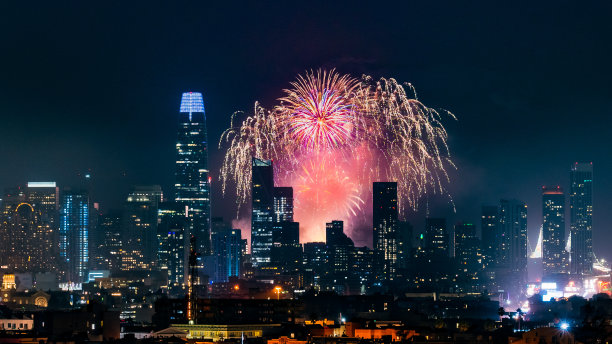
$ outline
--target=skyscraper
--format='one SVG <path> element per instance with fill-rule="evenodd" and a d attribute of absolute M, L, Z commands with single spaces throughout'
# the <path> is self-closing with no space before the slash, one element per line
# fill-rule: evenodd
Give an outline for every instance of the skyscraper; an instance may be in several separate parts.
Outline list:
<path fill-rule="evenodd" d="M 157 237 L 158 207 L 162 200 L 163 196 L 160 185 L 153 185 L 151 186 L 134 186 L 126 199 L 123 220 L 122 247 L 123 245 L 122 264 L 122 270 L 150 270 L 156 267 L 158 246 Z"/>
<path fill-rule="evenodd" d="M 176 162 L 175 202 L 188 206 L 188 215 L 190 222 L 190 234 L 196 237 L 198 254 L 206 255 L 210 253 L 210 185 L 208 165 L 208 149 L 206 119 L 202 94 L 195 92 L 187 92 L 182 95 L 180 109 L 178 135 L 176 146 L 177 157 Z"/>
<path fill-rule="evenodd" d="M 99 231 L 101 232 L 100 239 L 98 242 L 97 253 L 90 261 L 91 266 L 91 260 L 95 260 L 94 268 L 101 270 L 110 270 L 114 272 L 119 271 L 121 267 L 122 239 L 121 241 L 122 233 L 121 227 L 122 225 L 122 211 L 118 210 L 113 210 L 101 215 L 98 224 Z"/>
<path fill-rule="evenodd" d="M 251 230 L 251 250 L 253 266 L 257 267 L 270 263 L 270 251 L 273 244 L 273 237 L 272 228 L 274 217 L 274 182 L 272 161 L 252 158 L 252 207 Z"/>
<path fill-rule="evenodd" d="M 189 220 L 187 217 L 187 206 L 171 202 L 162 202 L 158 209 L 158 214 L 157 239 L 159 247 L 157 253 L 158 262 L 157 265 L 159 270 L 168 272 L 168 288 L 172 291 L 177 291 L 180 293 L 187 286 L 188 269 L 189 239 L 187 234 L 189 229 Z"/>
<path fill-rule="evenodd" d="M 542 189 L 542 247 L 543 269 L 545 275 L 562 273 L 566 272 L 565 263 L 565 197 L 563 191 L 560 186 L 552 187 L 543 186 Z"/>
<path fill-rule="evenodd" d="M 373 182 L 373 242 L 374 250 L 381 253 L 384 263 L 384 267 L 383 272 L 386 280 L 393 280 L 396 274 L 397 264 L 397 225 L 398 219 L 397 196 L 397 182 Z"/>
<path fill-rule="evenodd" d="M 592 225 L 593 203 L 592 193 L 593 171 L 592 163 L 576 163 L 571 167 L 570 178 L 570 224 L 571 246 L 570 272 L 573 274 L 591 274 L 594 260 L 592 242 Z"/>
<path fill-rule="evenodd" d="M 487 267 L 492 267 L 495 265 L 497 253 L 499 246 L 498 228 L 499 222 L 499 211 L 498 206 L 482 206 L 481 225 L 481 242 L 484 261 Z"/>
<path fill-rule="evenodd" d="M 527 280 L 527 207 L 525 203 L 515 200 L 501 200 L 499 218 L 500 218 L 498 230 L 500 239 L 499 254 L 497 261 L 497 265 L 499 272 L 496 276 L 501 286 L 514 297 L 524 292 L 524 286 Z"/>
<path fill-rule="evenodd" d="M 456 224 L 454 228 L 455 246 L 455 258 L 459 266 L 459 278 L 460 287 L 465 291 L 478 291 L 480 283 L 480 272 L 483 267 L 483 262 L 481 252 L 480 243 L 476 235 L 476 227 L 473 223 L 461 222 Z"/>
<path fill-rule="evenodd" d="M 64 264 L 66 269 L 66 275 L 64 279 L 70 282 L 79 283 L 87 281 L 87 274 L 89 258 L 89 249 L 90 207 L 88 194 L 86 191 L 70 190 L 65 190 L 61 198 L 60 223 L 60 258 Z"/>
<path fill-rule="evenodd" d="M 42 199 L 47 199 L 47 194 L 39 189 L 40 199 L 34 195 L 30 198 L 30 190 L 19 187 L 8 189 L 4 196 L 2 219 L 0 226 L 2 233 L 2 239 L 0 244 L 3 248 L 2 253 L 2 265 L 14 270 L 32 272 L 40 272 L 55 271 L 57 267 L 56 232 L 53 227 L 56 217 L 55 200 L 55 187 L 53 195 L 48 201 L 54 203 L 51 209 L 42 203 Z"/>

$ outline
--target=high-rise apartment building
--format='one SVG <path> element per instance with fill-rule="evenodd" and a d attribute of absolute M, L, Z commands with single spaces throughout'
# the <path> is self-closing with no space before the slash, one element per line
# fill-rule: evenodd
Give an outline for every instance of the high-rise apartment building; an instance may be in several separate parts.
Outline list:
<path fill-rule="evenodd" d="M 576 163 L 571 167 L 570 178 L 570 233 L 571 237 L 570 260 L 570 271 L 572 274 L 585 275 L 591 275 L 594 261 L 592 239 L 592 226 L 593 204 L 592 188 L 593 178 L 593 167 L 592 163 Z"/>
<path fill-rule="evenodd" d="M 552 187 L 543 186 L 542 191 L 542 248 L 543 270 L 545 275 L 564 273 L 566 272 L 565 245 L 565 196 L 562 188 L 558 186 Z"/>
<path fill-rule="evenodd" d="M 385 280 L 393 280 L 396 274 L 397 268 L 397 236 L 398 214 L 397 187 L 397 182 L 373 182 L 373 249 L 381 254 L 384 264 L 383 272 Z"/>
<path fill-rule="evenodd" d="M 208 164 L 208 148 L 206 118 L 202 94 L 197 92 L 185 92 L 182 96 L 179 114 L 179 126 L 176 147 L 175 202 L 188 206 L 189 234 L 197 238 L 197 250 L 200 255 L 207 255 L 210 251 L 210 218 L 211 214 L 210 195 L 210 184 Z"/>

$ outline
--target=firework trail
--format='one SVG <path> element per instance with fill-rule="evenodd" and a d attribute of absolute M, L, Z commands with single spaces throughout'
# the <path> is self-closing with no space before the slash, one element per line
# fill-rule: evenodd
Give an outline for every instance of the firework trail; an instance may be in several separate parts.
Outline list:
<path fill-rule="evenodd" d="M 291 83 L 292 88 L 284 90 L 285 95 L 270 112 L 256 103 L 253 113 L 237 126 L 235 122 L 238 112 L 232 116 L 231 126 L 222 135 L 219 144 L 220 148 L 226 144 L 227 149 L 220 175 L 224 194 L 229 183 L 236 183 L 237 206 L 244 205 L 251 195 L 251 157 L 274 160 L 275 178 L 278 185 L 286 185 L 295 187 L 295 217 L 305 229 L 303 238 L 320 241 L 325 222 L 337 219 L 348 221 L 364 213 L 364 206 L 374 181 L 396 181 L 398 185 L 398 200 L 401 215 L 409 208 L 417 208 L 420 199 L 430 193 L 449 195 L 444 188 L 449 181 L 445 168 L 453 166 L 447 144 L 447 133 L 442 123 L 442 114 L 455 118 L 449 111 L 440 112 L 427 107 L 418 100 L 411 84 L 400 85 L 396 80 L 381 78 L 377 81 L 366 75 L 359 80 L 346 75 L 341 76 L 333 70 L 307 73 Z"/>

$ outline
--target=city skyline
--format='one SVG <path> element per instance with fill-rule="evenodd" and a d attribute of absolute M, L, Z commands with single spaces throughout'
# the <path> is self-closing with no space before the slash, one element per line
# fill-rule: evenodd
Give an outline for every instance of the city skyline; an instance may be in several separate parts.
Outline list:
<path fill-rule="evenodd" d="M 210 167 L 212 180 L 213 216 L 233 217 L 232 197 L 222 197 L 218 180 L 223 150 L 217 149 L 217 140 L 229 124 L 229 116 L 236 110 L 249 111 L 257 98 L 265 105 L 273 104 L 296 74 L 321 67 L 336 67 L 342 72 L 394 78 L 415 84 L 420 99 L 431 107 L 448 109 L 457 115 L 458 121 L 448 123 L 451 152 L 458 170 L 449 172 L 454 183 L 449 190 L 457 208 L 456 216 L 445 199 L 432 201 L 430 215 L 448 217 L 450 224 L 460 220 L 478 222 L 481 204 L 495 204 L 499 198 L 518 198 L 528 203 L 530 241 L 536 241 L 540 223 L 540 186 L 557 185 L 569 189 L 567 167 L 575 162 L 594 162 L 594 176 L 606 176 L 612 172 L 612 164 L 605 151 L 609 120 L 607 115 L 610 71 L 607 38 L 612 30 L 603 13 L 609 13 L 609 4 L 594 4 L 589 8 L 566 2 L 556 5 L 556 17 L 549 16 L 547 4 L 533 4 L 526 12 L 510 5 L 500 10 L 491 4 L 446 4 L 440 8 L 425 4 L 402 5 L 392 13 L 373 4 L 365 18 L 360 8 L 335 4 L 324 14 L 303 11 L 290 4 L 278 8 L 245 6 L 235 14 L 251 27 L 248 33 L 230 25 L 223 6 L 194 5 L 193 10 L 170 8 L 151 9 L 144 16 L 136 6 L 127 5 L 119 14 L 106 4 L 97 9 L 102 18 L 116 16 L 112 24 L 105 19 L 88 22 L 80 18 L 84 8 L 58 8 L 49 4 L 40 4 L 40 11 L 28 10 L 17 4 L 6 4 L 6 13 L 19 13 L 3 23 L 3 38 L 10 53 L 3 58 L 7 67 L 0 88 L 2 154 L 12 168 L 0 170 L 0 187 L 4 188 L 30 181 L 54 180 L 60 185 L 77 184 L 78 174 L 92 173 L 93 194 L 103 209 L 119 208 L 131 184 L 159 184 L 169 196 L 173 185 L 174 134 L 176 105 L 184 91 L 202 91 L 207 108 L 210 144 Z M 612 235 L 609 229 L 612 215 L 599 211 L 612 206 L 606 196 L 612 189 L 612 181 L 600 177 L 594 190 L 594 250 L 602 252 Z M 299 13 L 299 19 L 313 23 L 305 29 L 285 22 L 283 12 Z M 389 28 L 369 30 L 384 15 Z M 51 43 L 57 37 L 64 37 L 59 51 Z M 402 20 L 401 12 L 418 14 L 409 21 Z M 137 28 L 138 35 L 126 34 L 122 27 Z M 163 20 L 187 15 L 191 20 Z M 368 233 L 356 241 L 370 243 Z M 31 20 L 18 22 L 19 15 L 27 15 Z M 329 22 L 338 22 L 338 26 L 327 30 Z M 518 17 L 522 22 L 518 28 L 513 24 Z M 436 16 L 436 27 L 428 18 Z M 28 36 L 10 35 L 21 31 Z M 486 13 L 496 13 L 495 21 Z"/>

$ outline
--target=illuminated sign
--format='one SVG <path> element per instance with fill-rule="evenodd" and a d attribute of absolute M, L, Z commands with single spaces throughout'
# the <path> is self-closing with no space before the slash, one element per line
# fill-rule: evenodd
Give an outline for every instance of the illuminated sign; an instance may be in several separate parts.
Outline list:
<path fill-rule="evenodd" d="M 56 186 L 56 182 L 28 182 L 27 186 L 30 188 L 55 188 Z"/>
<path fill-rule="evenodd" d="M 541 284 L 541 289 L 544 290 L 556 290 L 557 288 L 557 283 L 555 282 L 545 282 Z"/>

